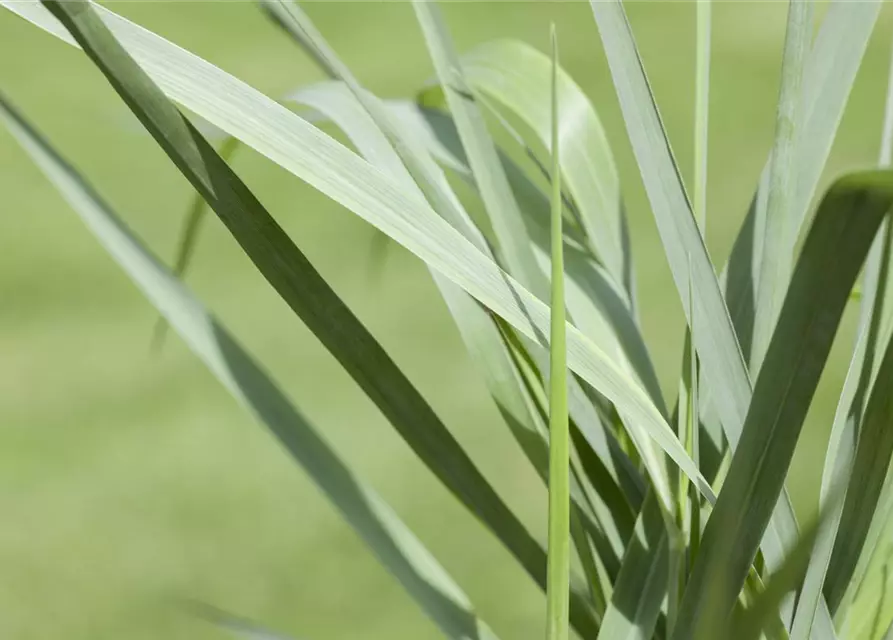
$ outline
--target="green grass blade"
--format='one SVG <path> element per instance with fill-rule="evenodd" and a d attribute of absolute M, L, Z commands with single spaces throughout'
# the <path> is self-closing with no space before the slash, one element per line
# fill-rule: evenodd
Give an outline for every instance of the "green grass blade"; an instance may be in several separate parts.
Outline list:
<path fill-rule="evenodd" d="M 693 209 L 695 217 L 701 230 L 702 236 L 706 237 L 708 152 L 709 92 L 711 45 L 712 0 L 700 0 L 696 5 L 696 59 L 694 145 L 694 196 Z"/>
<path fill-rule="evenodd" d="M 751 605 L 744 612 L 736 611 L 729 628 L 723 633 L 704 636 L 705 640 L 717 637 L 727 637 L 737 640 L 759 640 L 763 633 L 769 633 L 769 628 L 778 621 L 777 615 L 779 607 L 790 592 L 797 589 L 806 571 L 810 556 L 823 522 L 827 514 L 823 512 L 816 521 L 806 528 L 794 547 L 788 554 L 781 566 L 766 581 L 764 591 L 759 594 Z"/>
<path fill-rule="evenodd" d="M 756 376 L 772 335 L 777 317 L 782 305 L 793 265 L 795 236 L 799 226 L 791 220 L 792 208 L 796 195 L 796 148 L 798 141 L 800 123 L 804 120 L 801 99 L 801 86 L 804 64 L 811 43 L 813 31 L 813 0 L 789 0 L 789 5 L 782 65 L 782 78 L 776 114 L 775 138 L 769 164 L 768 191 L 765 217 L 762 221 L 763 243 L 757 285 L 753 348 L 750 367 L 752 374 Z"/>
<path fill-rule="evenodd" d="M 674 638 L 688 638 L 698 635 L 707 610 L 720 617 L 731 611 L 781 492 L 796 442 L 849 294 L 884 215 L 893 202 L 893 172 L 866 172 L 839 179 L 824 197 L 802 251 L 765 362 L 764 373 L 759 377 L 750 411 L 722 491 L 705 530 Z"/>
<path fill-rule="evenodd" d="M 632 276 L 632 261 L 624 234 L 626 224 L 622 208 L 618 172 L 601 120 L 586 95 L 565 71 L 559 67 L 558 87 L 564 145 L 561 151 L 561 165 L 567 187 L 579 210 L 584 230 L 598 257 L 616 282 L 631 296 L 633 287 Z M 516 114 L 529 125 L 542 144 L 548 146 L 550 133 L 549 96 L 542 88 L 548 85 L 550 62 L 548 57 L 525 43 L 513 40 L 502 40 L 482 44 L 461 57 L 461 63 L 468 86 L 494 99 Z"/>
<path fill-rule="evenodd" d="M 549 284 L 544 272 L 534 258 L 520 212 L 496 149 L 477 104 L 469 96 L 471 92 L 465 79 L 458 56 L 436 3 L 414 0 L 413 6 L 440 83 L 446 95 L 447 101 L 481 197 L 495 233 L 496 253 L 518 281 L 544 300 L 549 299 Z"/>
<path fill-rule="evenodd" d="M 406 193 L 394 181 L 296 115 L 211 64 L 99 6 L 91 5 L 147 72 L 171 98 L 248 145 L 341 204 L 381 230 L 475 297 L 526 337 L 547 345 L 549 308 L 501 270 L 422 202 Z M 662 415 L 644 391 L 572 325 L 568 326 L 568 367 L 623 411 L 681 467 L 708 500 L 716 499 L 710 486 L 698 471 Z M 0 0 L 1 5 L 70 44 L 73 40 L 50 14 L 38 5 Z"/>
<path fill-rule="evenodd" d="M 799 233 L 828 157 L 848 98 L 882 3 L 844 0 L 831 0 L 805 65 L 801 102 L 804 106 L 804 113 L 794 166 L 798 168 L 795 183 L 797 194 L 790 216 L 795 229 L 792 234 L 796 237 Z M 726 299 L 744 354 L 750 358 L 754 317 L 756 283 L 754 266 L 761 259 L 763 234 L 755 232 L 756 220 L 764 217 L 768 187 L 768 161 L 745 223 L 736 238 L 728 264 L 724 272 Z"/>
<path fill-rule="evenodd" d="M 552 258 L 550 341 L 550 401 L 549 405 L 550 455 L 547 614 L 546 640 L 567 640 L 568 630 L 570 562 L 569 471 L 569 441 L 565 306 L 564 291 L 561 176 L 559 165 L 559 122 L 557 80 L 557 38 L 553 24 L 551 32 L 552 60 L 552 193 L 551 206 Z"/>
<path fill-rule="evenodd" d="M 100 243 L 227 390 L 260 422 L 267 426 L 280 443 L 321 489 L 374 553 L 448 637 L 478 640 L 494 637 L 474 615 L 467 598 L 445 571 L 382 499 L 356 476 L 318 434 L 314 428 L 252 359 L 175 277 L 150 254 L 100 198 L 5 101 L 0 100 L 0 112 L 4 121 L 31 157 L 73 208 Z"/>
<path fill-rule="evenodd" d="M 123 50 L 87 3 L 66 2 L 49 4 L 102 71 L 135 114 L 218 215 L 267 280 L 331 352 L 438 478 L 497 535 L 532 575 L 544 578 L 545 558 L 541 547 L 502 501 L 423 398 L 369 332 L 347 308 L 247 188 Z"/>
<path fill-rule="evenodd" d="M 694 194 L 693 211 L 702 239 L 706 238 L 709 112 L 710 63 L 711 55 L 712 0 L 702 0 L 696 3 L 696 44 L 694 150 Z M 685 445 L 694 462 L 701 468 L 700 453 L 700 417 L 699 368 L 695 343 L 692 337 L 694 315 L 691 276 L 689 270 L 689 317 L 693 322 L 687 329 L 684 344 L 683 371 L 677 408 L 680 414 L 680 424 L 685 426 Z M 698 493 L 680 476 L 680 529 L 688 533 L 688 560 L 682 568 L 680 577 L 671 576 L 682 592 L 700 545 L 700 502 Z M 668 626 L 668 633 L 672 632 L 676 616 Z"/>
<path fill-rule="evenodd" d="M 659 504 L 652 492 L 648 494 L 636 522 L 633 535 L 626 550 L 610 603 L 601 626 L 597 640 L 647 640 L 651 638 L 661 611 L 661 607 L 667 593 L 668 573 L 668 539 L 663 515 Z"/>
<path fill-rule="evenodd" d="M 690 490 L 689 484 L 683 475 L 676 473 L 677 489 L 675 517 L 676 528 L 668 542 L 669 552 L 667 633 L 672 633 L 678 614 L 678 610 L 688 577 L 690 567 L 686 559 L 687 546 L 692 562 L 697 553 L 700 537 L 700 504 L 697 493 Z M 678 434 L 681 441 L 685 443 L 689 454 L 695 462 L 699 462 L 698 431 L 700 426 L 698 400 L 698 375 L 697 356 L 692 337 L 694 324 L 685 331 L 682 372 L 677 409 Z M 688 303 L 690 307 L 694 303 L 690 297 Z M 690 308 L 689 317 L 695 317 Z"/>
<path fill-rule="evenodd" d="M 831 612 L 835 613 L 853 579 L 858 561 L 868 537 L 893 454 L 893 394 L 889 393 L 893 385 L 893 341 L 886 335 L 886 349 L 858 428 L 857 446 L 846 496 L 840 519 L 840 526 L 827 572 L 824 591 Z M 869 374 L 863 370 L 863 375 Z"/>

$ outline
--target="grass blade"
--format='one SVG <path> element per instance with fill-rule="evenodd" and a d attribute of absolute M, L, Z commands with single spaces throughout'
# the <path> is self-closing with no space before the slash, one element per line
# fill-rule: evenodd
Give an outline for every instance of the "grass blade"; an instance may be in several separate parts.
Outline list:
<path fill-rule="evenodd" d="M 858 426 L 857 447 L 840 520 L 841 524 L 828 567 L 824 591 L 831 612 L 835 613 L 852 579 L 874 518 L 893 454 L 893 394 L 889 393 L 893 385 L 893 343 L 888 335 L 881 339 L 887 346 Z M 871 373 L 863 370 L 866 377 Z"/>
<path fill-rule="evenodd" d="M 343 303 L 241 181 L 117 43 L 88 3 L 47 3 L 77 39 L 139 119 L 214 210 L 265 277 L 375 403 L 421 459 L 456 496 L 495 533 L 534 577 L 544 578 L 545 558 L 541 547 L 499 497 L 419 393 L 373 337 Z"/>
<path fill-rule="evenodd" d="M 557 79 L 557 38 L 553 24 L 551 32 L 552 62 L 552 194 L 551 207 L 552 257 L 550 341 L 550 402 L 549 407 L 550 453 L 547 620 L 547 640 L 567 640 L 568 630 L 570 558 L 569 545 L 569 432 L 567 394 L 566 331 L 564 288 L 561 175 L 559 165 L 559 136 Z"/>
<path fill-rule="evenodd" d="M 583 227 L 601 262 L 617 283 L 632 297 L 632 262 L 625 234 L 626 223 L 622 208 L 617 168 L 599 116 L 582 90 L 564 70 L 559 68 L 558 88 L 564 144 L 561 150 L 561 166 L 567 187 L 579 209 Z M 512 111 L 531 127 L 542 143 L 548 147 L 550 132 L 549 97 L 543 90 L 550 73 L 550 62 L 547 56 L 521 41 L 501 40 L 483 44 L 462 56 L 461 64 L 469 87 L 494 99 Z"/>
<path fill-rule="evenodd" d="M 458 58 L 437 5 L 423 0 L 414 0 L 413 7 L 422 31 L 440 83 L 446 95 L 448 104 L 479 191 L 495 233 L 497 247 L 495 253 L 521 283 L 544 300 L 549 298 L 549 284 L 542 269 L 534 258 L 519 209 L 480 110 L 473 100 Z"/>
<path fill-rule="evenodd" d="M 706 237 L 707 205 L 708 134 L 709 112 L 709 89 L 711 45 L 712 0 L 700 0 L 696 5 L 696 54 L 695 125 L 694 148 L 695 152 L 694 173 L 694 214 L 702 235 Z"/>
<path fill-rule="evenodd" d="M 448 637 L 475 640 L 494 637 L 474 615 L 467 598 L 444 570 L 381 498 L 352 473 L 298 410 L 293 407 L 282 392 L 227 332 L 176 279 L 141 244 L 101 199 L 5 101 L 0 100 L 0 112 L 5 123 L 35 162 L 65 198 L 101 244 L 227 390 L 260 422 L 267 426 L 280 443 L 321 489 L 374 553 Z"/>
<path fill-rule="evenodd" d="M 831 0 L 805 65 L 801 100 L 804 110 L 800 139 L 796 151 L 797 176 L 794 180 L 797 195 L 789 216 L 794 227 L 793 236 L 798 236 L 831 149 L 847 100 L 881 7 L 881 3 L 844 0 Z M 763 233 L 756 233 L 756 221 L 764 217 L 768 187 L 768 161 L 742 229 L 736 238 L 728 264 L 724 272 L 726 299 L 743 352 L 749 357 L 751 353 L 755 301 L 754 296 L 758 285 L 754 278 L 756 271 L 753 266 L 761 260 Z"/>
<path fill-rule="evenodd" d="M 547 345 L 548 307 L 493 264 L 427 206 L 405 192 L 395 182 L 291 112 L 216 67 L 100 6 L 91 5 L 147 72 L 171 98 L 248 145 L 388 234 L 506 320 L 527 338 Z M 645 392 L 572 325 L 568 326 L 568 367 L 627 414 L 681 467 L 708 500 L 716 499 L 710 486 L 697 470 L 662 415 Z M 3 6 L 64 41 L 74 41 L 44 8 L 32 3 L 0 0 Z"/>
<path fill-rule="evenodd" d="M 649 492 L 636 522 L 634 532 L 626 551 L 614 589 L 611 601 L 601 626 L 597 640 L 649 640 L 652 636 L 667 592 L 668 572 L 668 541 L 663 514 L 654 494 Z"/>
<path fill-rule="evenodd" d="M 766 213 L 763 221 L 763 240 L 756 294 L 757 300 L 755 315 L 754 340 L 750 369 L 753 375 L 757 375 L 770 340 L 781 308 L 793 265 L 793 254 L 798 226 L 791 219 L 792 205 L 796 196 L 796 169 L 794 164 L 798 139 L 798 125 L 802 120 L 801 85 L 804 63 L 813 36 L 813 0 L 789 0 L 789 5 L 782 66 L 782 78 L 777 108 L 774 146 L 770 157 Z"/>
<path fill-rule="evenodd" d="M 777 615 L 779 607 L 790 592 L 797 589 L 808 565 L 809 559 L 820 529 L 827 514 L 823 512 L 816 521 L 806 528 L 794 548 L 790 551 L 782 564 L 766 581 L 765 588 L 746 611 L 733 614 L 732 625 L 719 635 L 737 640 L 758 640 L 764 632 L 768 632 L 767 628 L 778 621 Z M 715 634 L 708 637 L 719 637 Z"/>
<path fill-rule="evenodd" d="M 777 327 L 766 356 L 766 366 L 758 381 L 743 433 L 721 493 L 706 527 L 674 636 L 679 639 L 699 636 L 706 611 L 721 618 L 732 610 L 779 496 L 799 433 L 849 295 L 878 227 L 893 201 L 893 172 L 866 172 L 838 179 L 823 199 L 799 259 Z"/>

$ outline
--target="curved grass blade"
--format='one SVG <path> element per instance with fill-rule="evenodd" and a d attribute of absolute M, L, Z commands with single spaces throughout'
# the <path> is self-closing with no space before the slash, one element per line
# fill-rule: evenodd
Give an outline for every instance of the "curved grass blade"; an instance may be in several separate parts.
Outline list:
<path fill-rule="evenodd" d="M 757 281 L 754 338 L 750 370 L 756 377 L 775 327 L 776 320 L 782 305 L 793 265 L 794 249 L 799 225 L 791 220 L 792 205 L 796 196 L 796 148 L 799 136 L 798 125 L 802 120 L 801 85 L 804 63 L 812 40 L 814 0 L 789 0 L 782 66 L 782 78 L 776 114 L 775 140 L 769 162 L 768 187 L 765 217 L 761 221 L 763 236 L 761 259 L 757 262 L 759 273 Z"/>
<path fill-rule="evenodd" d="M 893 387 L 893 341 L 886 335 L 886 349 L 858 428 L 857 445 L 846 496 L 840 519 L 841 524 L 827 571 L 824 591 L 830 610 L 835 613 L 854 576 L 856 566 L 866 541 L 874 518 L 893 454 L 893 396 L 890 392 Z"/>
<path fill-rule="evenodd" d="M 850 292 L 879 225 L 893 201 L 893 172 L 865 172 L 838 179 L 823 199 L 799 259 L 756 389 L 745 427 L 721 493 L 706 528 L 673 638 L 683 639 L 701 635 L 707 610 L 721 620 L 732 610 L 781 492 L 796 442 Z"/>
<path fill-rule="evenodd" d="M 564 285 L 561 178 L 559 164 L 559 122 L 557 80 L 557 37 L 552 24 L 551 35 L 552 67 L 552 136 L 551 140 L 552 170 L 551 228 L 552 242 L 551 312 L 550 325 L 550 400 L 549 404 L 550 458 L 547 612 L 546 640 L 567 640 L 568 632 L 570 564 L 569 461 L 569 433 Z"/>
<path fill-rule="evenodd" d="M 527 338 L 547 344 L 548 308 L 479 252 L 425 204 L 406 194 L 394 181 L 296 115 L 216 67 L 98 5 L 90 5 L 146 71 L 170 97 L 248 145 L 388 234 L 506 320 Z M 709 501 L 716 499 L 711 487 L 695 467 L 665 420 L 646 393 L 573 326 L 568 326 L 568 368 L 625 412 L 679 465 Z M 75 42 L 46 10 L 32 3 L 0 0 L 1 5 L 68 43 Z"/>
<path fill-rule="evenodd" d="M 233 397 L 270 430 L 280 443 L 326 495 L 377 557 L 448 637 L 472 640 L 493 639 L 492 633 L 475 617 L 467 598 L 444 570 L 383 500 L 354 474 L 254 361 L 174 276 L 151 255 L 84 180 L 4 101 L 0 99 L 0 113 L 10 130 L 103 246 Z"/>
<path fill-rule="evenodd" d="M 139 119 L 214 210 L 264 276 L 374 402 L 431 471 L 504 543 L 531 575 L 543 579 L 545 570 L 545 553 L 518 519 L 506 506 L 420 394 L 355 316 L 354 316 L 240 180 L 116 42 L 88 3 L 64 2 L 47 4 L 69 29 Z"/>
<path fill-rule="evenodd" d="M 580 88 L 564 70 L 559 68 L 559 89 L 562 129 L 561 166 L 567 186 L 579 210 L 585 232 L 603 265 L 628 296 L 632 296 L 632 262 L 625 236 L 626 222 L 621 203 L 619 180 L 615 162 L 601 122 L 594 108 Z M 548 57 L 525 43 L 513 40 L 501 40 L 480 45 L 460 58 L 468 86 L 493 98 L 515 113 L 532 128 L 542 143 L 548 147 L 550 132 L 549 97 L 543 89 L 550 74 L 550 62 Z"/>
<path fill-rule="evenodd" d="M 496 243 L 495 253 L 518 281 L 544 300 L 549 298 L 549 283 L 543 271 L 534 258 L 523 223 L 523 219 L 494 144 L 479 108 L 473 99 L 458 58 L 437 4 L 421 0 L 414 0 L 413 6 L 440 83 L 443 89 L 480 195 L 495 233 Z M 547 75 L 543 83 L 543 89 L 549 86 Z"/>
<path fill-rule="evenodd" d="M 707 207 L 708 140 L 709 106 L 709 93 L 711 42 L 712 0 L 700 0 L 696 5 L 696 45 L 694 149 L 695 150 L 693 211 L 702 235 L 706 235 Z"/>

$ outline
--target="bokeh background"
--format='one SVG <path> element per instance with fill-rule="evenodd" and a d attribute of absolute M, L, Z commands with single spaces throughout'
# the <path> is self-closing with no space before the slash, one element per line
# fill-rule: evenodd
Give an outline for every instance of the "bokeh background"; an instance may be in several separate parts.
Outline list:
<path fill-rule="evenodd" d="M 155 314 L 5 132 L 0 130 L 0 638 L 22 640 L 211 639 L 223 634 L 183 610 L 182 600 L 199 599 L 308 640 L 439 637 L 437 632 L 269 436 L 236 405 L 174 335 L 159 355 L 148 349 Z M 545 599 L 496 541 L 433 479 L 343 371 L 269 288 L 215 219 L 208 221 L 188 280 L 197 293 L 263 363 L 343 456 L 385 496 L 466 590 L 486 620 L 505 638 L 539 638 Z M 486 395 L 423 264 L 393 243 L 379 260 L 377 231 L 262 158 L 242 151 L 234 165 L 310 258 L 410 375 L 502 494 L 543 539 L 547 498 Z M 0 87 L 90 179 L 152 248 L 169 261 L 191 190 L 84 56 L 8 13 L 0 10 Z M 546 51 L 550 21 L 557 23 L 563 64 L 593 99 L 615 149 L 632 226 L 644 330 L 669 399 L 675 394 L 683 327 L 681 310 L 625 133 L 589 5 L 581 2 L 452 3 L 443 8 L 460 51 L 495 37 L 520 38 Z M 710 115 L 708 243 L 716 265 L 724 262 L 771 144 L 785 13 L 783 2 L 716 2 L 714 12 Z M 208 59 L 274 97 L 323 78 L 319 71 L 249 2 L 116 2 L 111 8 Z M 305 9 L 362 81 L 382 97 L 408 97 L 434 74 L 411 8 L 404 2 L 314 2 Z M 628 12 L 684 177 L 691 177 L 695 6 L 689 2 L 634 2 Z M 884 8 L 844 116 L 823 185 L 836 173 L 877 161 L 893 13 Z M 825 443 L 852 339 L 855 304 L 851 307 L 801 440 L 790 486 L 802 516 L 813 514 Z"/>

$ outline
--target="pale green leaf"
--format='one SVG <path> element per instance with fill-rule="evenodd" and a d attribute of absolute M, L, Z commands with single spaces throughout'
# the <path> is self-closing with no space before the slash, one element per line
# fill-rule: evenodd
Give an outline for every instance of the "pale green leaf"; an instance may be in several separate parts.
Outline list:
<path fill-rule="evenodd" d="M 569 460 L 570 453 L 569 432 L 566 342 L 566 322 L 564 286 L 561 180 L 559 165 L 559 125 L 557 79 L 557 38 L 553 24 L 551 32 L 552 60 L 552 132 L 551 147 L 552 165 L 551 230 L 552 243 L 551 259 L 552 263 L 551 284 L 549 407 L 549 447 L 550 451 L 548 533 L 548 568 L 546 640 L 568 640 L 570 561 Z"/>
<path fill-rule="evenodd" d="M 651 638 L 667 592 L 668 568 L 668 540 L 662 512 L 653 494 L 648 494 L 636 523 L 633 535 L 626 550 L 610 604 L 599 631 L 598 640 L 647 640 Z"/>
<path fill-rule="evenodd" d="M 775 137 L 769 162 L 766 210 L 755 233 L 763 235 L 761 259 L 758 263 L 754 333 L 750 367 L 751 375 L 757 376 L 783 302 L 793 266 L 795 244 L 799 225 L 791 218 L 796 195 L 796 152 L 805 105 L 801 104 L 801 90 L 804 62 L 811 44 L 813 29 L 814 0 L 789 0 L 787 24 L 782 62 L 781 84 L 776 112 Z"/>
<path fill-rule="evenodd" d="M 559 69 L 559 89 L 561 116 L 561 166 L 567 187 L 579 210 L 585 231 L 599 258 L 613 278 L 630 295 L 633 287 L 632 270 L 616 165 L 598 114 L 582 90 L 563 69 Z M 461 63 L 468 86 L 490 96 L 515 113 L 528 124 L 544 146 L 549 147 L 550 126 L 548 94 L 543 90 L 549 75 L 549 58 L 521 41 L 503 40 L 483 44 L 462 57 Z"/>

